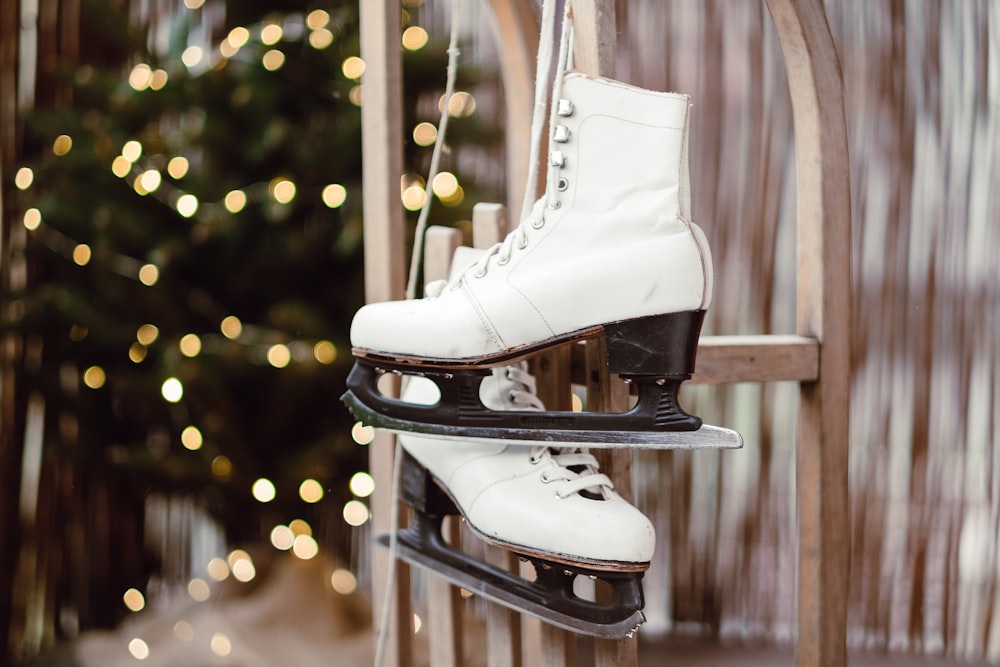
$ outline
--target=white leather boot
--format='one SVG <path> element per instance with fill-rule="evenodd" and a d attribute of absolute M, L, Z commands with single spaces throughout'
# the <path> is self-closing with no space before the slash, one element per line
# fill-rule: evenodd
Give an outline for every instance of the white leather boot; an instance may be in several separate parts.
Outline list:
<path fill-rule="evenodd" d="M 586 566 L 594 570 L 641 571 L 647 569 L 656 543 L 652 524 L 639 510 L 616 494 L 608 477 L 598 471 L 598 465 L 593 456 L 575 449 L 551 449 L 546 446 L 518 446 L 499 440 L 488 442 L 466 442 L 400 434 L 399 439 L 405 451 L 418 462 L 461 511 L 469 526 L 482 538 L 522 554 L 554 562 Z M 542 404 L 534 393 L 534 379 L 521 365 L 495 369 L 483 382 L 480 394 L 484 404 L 492 409 L 543 410 Z M 413 377 L 404 391 L 403 400 L 416 403 L 433 404 L 438 398 L 436 384 L 425 378 Z"/>
<path fill-rule="evenodd" d="M 691 222 L 687 154 L 689 100 L 686 95 L 648 91 L 611 80 L 567 72 L 562 79 L 551 137 L 547 192 L 518 228 L 432 298 L 365 305 L 355 316 L 350 333 L 355 356 L 436 365 L 498 365 L 558 343 L 601 334 L 607 324 L 626 321 L 625 336 L 630 335 L 629 323 L 638 318 L 705 311 L 711 300 L 712 268 L 708 245 L 701 230 Z"/>

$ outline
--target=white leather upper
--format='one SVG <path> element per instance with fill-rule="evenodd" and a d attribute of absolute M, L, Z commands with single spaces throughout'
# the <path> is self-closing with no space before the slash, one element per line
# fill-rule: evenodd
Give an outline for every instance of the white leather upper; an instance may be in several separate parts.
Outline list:
<path fill-rule="evenodd" d="M 465 442 L 406 434 L 398 436 L 402 446 L 442 484 L 461 509 L 470 525 L 487 538 L 526 549 L 572 560 L 644 564 L 650 561 L 656 543 L 653 525 L 640 511 L 609 489 L 603 489 L 603 499 L 594 499 L 578 493 L 561 496 L 558 458 L 547 453 L 533 460 L 531 447 L 509 444 L 500 440 L 493 442 Z M 495 369 L 493 375 L 484 380 L 483 400 L 494 409 L 509 407 L 508 393 L 514 385 L 504 377 L 504 369 Z M 430 379 L 411 376 L 403 393 L 404 400 L 427 404 L 436 401 L 436 389 Z"/>
<path fill-rule="evenodd" d="M 359 311 L 352 324 L 351 337 L 353 347 L 408 356 L 462 359 L 499 353 L 608 322 L 644 316 L 706 308 L 711 300 L 712 267 L 708 247 L 702 232 L 684 218 L 690 197 L 687 188 L 687 134 L 689 101 L 686 95 L 648 91 L 609 80 L 568 72 L 562 81 L 561 96 L 573 101 L 572 115 L 556 117 L 564 141 L 549 144 L 562 153 L 562 164 L 549 175 L 566 187 L 548 187 L 548 199 L 540 200 L 521 227 L 524 248 L 511 244 L 509 256 L 494 251 L 484 271 L 467 270 L 434 297 L 415 301 L 368 304 Z"/>

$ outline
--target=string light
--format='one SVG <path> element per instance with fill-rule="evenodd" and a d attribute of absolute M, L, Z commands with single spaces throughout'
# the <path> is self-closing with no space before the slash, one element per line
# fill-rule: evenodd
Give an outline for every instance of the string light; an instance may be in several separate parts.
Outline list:
<path fill-rule="evenodd" d="M 315 30 L 326 27 L 330 20 L 330 16 L 328 12 L 317 8 L 309 13 L 306 18 L 306 24 L 310 29 Z"/>
<path fill-rule="evenodd" d="M 343 595 L 349 595 L 355 592 L 357 588 L 357 580 L 353 573 L 345 569 L 339 568 L 334 570 L 331 576 L 331 585 L 336 593 Z"/>
<path fill-rule="evenodd" d="M 289 528 L 294 535 L 313 535 L 312 527 L 304 519 L 295 519 L 289 523 Z"/>
<path fill-rule="evenodd" d="M 159 171 L 154 169 L 150 169 L 143 172 L 139 177 L 136 182 L 141 183 L 142 191 L 141 193 L 137 188 L 138 193 L 144 195 L 156 191 L 159 187 L 162 181 L 162 177 Z"/>
<path fill-rule="evenodd" d="M 28 167 L 21 167 L 16 171 L 14 182 L 16 188 L 23 191 L 28 189 L 32 184 L 34 177 L 32 169 Z"/>
<path fill-rule="evenodd" d="M 186 621 L 180 620 L 175 623 L 173 627 L 173 633 L 177 639 L 185 643 L 190 643 L 194 637 L 194 630 L 192 625 Z"/>
<path fill-rule="evenodd" d="M 246 27 L 238 26 L 230 30 L 226 39 L 231 45 L 238 49 L 247 44 L 250 38 L 250 32 Z"/>
<path fill-rule="evenodd" d="M 401 41 L 403 48 L 409 51 L 416 51 L 422 48 L 428 43 L 429 37 L 427 32 L 424 28 L 417 26 L 410 26 L 403 31 Z"/>
<path fill-rule="evenodd" d="M 218 455 L 211 460 L 211 471 L 213 476 L 221 480 L 226 480 L 231 476 L 232 470 L 232 464 L 229 458 L 223 455 Z"/>
<path fill-rule="evenodd" d="M 227 211 L 231 213 L 237 213 L 243 209 L 247 202 L 247 195 L 241 190 L 233 190 L 226 194 L 224 201 L 224 205 Z"/>
<path fill-rule="evenodd" d="M 147 347 L 153 343 L 158 338 L 159 330 L 155 325 L 146 323 L 140 326 L 136 333 L 136 337 L 138 342 Z"/>
<path fill-rule="evenodd" d="M 118 155 L 113 161 L 111 167 L 112 173 L 120 178 L 125 178 L 130 173 L 132 166 L 132 162 L 122 155 Z"/>
<path fill-rule="evenodd" d="M 171 158 L 167 165 L 167 172 L 173 179 L 178 180 L 182 178 L 187 174 L 190 165 L 188 159 L 182 156 L 177 156 L 172 158 Z"/>
<path fill-rule="evenodd" d="M 371 443 L 374 438 L 375 433 L 374 428 L 363 424 L 363 423 L 359 421 L 354 424 L 351 432 L 353 440 L 360 445 L 367 445 Z"/>
<path fill-rule="evenodd" d="M 130 71 L 128 79 L 129 84 L 135 91 L 143 91 L 150 87 L 153 72 L 151 67 L 147 64 L 143 63 L 139 63 Z"/>
<path fill-rule="evenodd" d="M 125 605 L 130 611 L 135 612 L 141 611 L 145 606 L 145 598 L 141 592 L 134 588 L 129 588 L 123 595 L 123 601 Z"/>
<path fill-rule="evenodd" d="M 270 534 L 270 540 L 273 547 L 279 550 L 286 551 L 291 549 L 294 543 L 295 535 L 289 527 L 284 525 L 277 525 L 272 530 Z"/>
<path fill-rule="evenodd" d="M 318 50 L 322 50 L 327 48 L 334 42 L 334 36 L 332 32 L 325 28 L 319 28 L 311 31 L 308 38 L 310 46 Z"/>
<path fill-rule="evenodd" d="M 61 134 L 53 141 L 52 152 L 57 156 L 63 156 L 69 153 L 72 148 L 73 142 L 71 137 L 65 134 Z"/>
<path fill-rule="evenodd" d="M 182 51 L 181 60 L 184 65 L 190 69 L 195 67 L 199 64 L 203 57 L 203 49 L 198 46 L 191 46 Z"/>
<path fill-rule="evenodd" d="M 375 489 L 375 483 L 373 478 L 368 472 L 357 472 L 352 477 L 349 483 L 349 488 L 354 495 L 362 498 L 371 496 Z"/>
<path fill-rule="evenodd" d="M 285 55 L 281 50 L 275 49 L 271 49 L 264 53 L 262 57 L 262 64 L 265 69 L 269 71 L 275 71 L 281 68 L 285 61 Z"/>
<path fill-rule="evenodd" d="M 198 9 L 203 5 L 205 0 L 184 0 L 185 6 L 189 9 Z"/>
<path fill-rule="evenodd" d="M 23 217 L 23 226 L 30 231 L 37 230 L 41 223 L 42 219 L 41 212 L 36 208 L 33 207 L 26 210 Z"/>
<path fill-rule="evenodd" d="M 80 266 L 84 266 L 88 264 L 92 257 L 92 252 L 89 245 L 82 243 L 75 246 L 72 254 L 73 262 Z"/>
<path fill-rule="evenodd" d="M 129 653 L 135 658 L 139 660 L 144 660 L 149 657 L 150 653 L 148 644 L 140 638 L 134 638 L 129 641 L 128 646 Z"/>
<path fill-rule="evenodd" d="M 130 346 L 128 354 L 130 360 L 135 363 L 141 363 L 146 358 L 148 349 L 140 343 L 136 342 Z"/>
<path fill-rule="evenodd" d="M 286 204 L 292 201 L 296 194 L 296 187 L 294 182 L 286 178 L 279 177 L 272 180 L 269 185 L 269 191 L 272 197 L 279 203 Z"/>
<path fill-rule="evenodd" d="M 269 46 L 274 44 L 281 40 L 283 36 L 283 30 L 281 26 L 275 23 L 271 23 L 261 28 L 260 38 L 262 43 Z"/>
<path fill-rule="evenodd" d="M 155 91 L 158 91 L 165 87 L 169 79 L 168 73 L 162 69 L 157 69 L 152 72 L 149 88 Z"/>
<path fill-rule="evenodd" d="M 291 360 L 291 353 L 289 347 L 284 344 L 274 344 L 267 351 L 266 357 L 269 364 L 276 368 L 284 368 L 288 366 Z"/>
<path fill-rule="evenodd" d="M 330 208 L 337 208 L 343 205 L 346 200 L 347 192 L 345 186 L 338 184 L 330 184 L 325 186 L 322 192 L 322 199 L 325 205 Z"/>
<path fill-rule="evenodd" d="M 437 129 L 435 125 L 426 121 L 420 123 L 414 127 L 412 134 L 415 143 L 420 146 L 424 147 L 433 145 L 437 137 Z"/>
<path fill-rule="evenodd" d="M 192 217 L 197 211 L 199 207 L 199 201 L 195 195 L 187 193 L 180 196 L 177 200 L 175 207 L 179 214 L 186 218 Z"/>
<path fill-rule="evenodd" d="M 354 527 L 358 527 L 367 522 L 370 517 L 369 510 L 365 504 L 357 500 L 351 500 L 346 503 L 343 509 L 343 517 L 346 523 Z"/>
<path fill-rule="evenodd" d="M 85 370 L 82 376 L 82 380 L 87 387 L 93 389 L 98 389 L 104 386 L 106 379 L 105 371 L 100 366 L 91 366 Z"/>
<path fill-rule="evenodd" d="M 130 140 L 125 143 L 121 152 L 121 156 L 123 157 L 131 163 L 135 163 L 142 156 L 142 146 L 140 142 L 136 140 Z"/>
<path fill-rule="evenodd" d="M 159 270 L 154 264 L 148 263 L 140 267 L 138 274 L 138 278 L 141 283 L 147 286 L 151 286 L 155 285 L 159 278 Z"/>
<path fill-rule="evenodd" d="M 200 430 L 191 424 L 183 429 L 181 436 L 182 445 L 188 450 L 195 451 L 201 448 L 203 444 L 203 436 Z"/>
<path fill-rule="evenodd" d="M 229 339 L 232 340 L 239 338 L 242 332 L 242 323 L 236 316 L 230 315 L 223 319 L 220 325 L 220 329 L 224 336 Z"/>
<path fill-rule="evenodd" d="M 211 594 L 211 590 L 209 584 L 204 580 L 200 578 L 193 578 L 188 582 L 187 591 L 191 598 L 198 602 L 203 602 L 208 600 Z"/>
<path fill-rule="evenodd" d="M 331 341 L 321 340 L 316 343 L 313 348 L 313 354 L 315 359 L 321 364 L 328 365 L 333 364 L 337 357 L 337 350 Z"/>
<path fill-rule="evenodd" d="M 228 636 L 221 632 L 213 633 L 210 643 L 210 647 L 213 653 L 220 657 L 227 657 L 232 651 L 232 643 Z"/>
<path fill-rule="evenodd" d="M 318 553 L 319 550 L 317 541 L 310 535 L 299 535 L 294 538 L 292 549 L 292 553 L 297 557 L 303 560 L 308 560 L 314 558 Z"/>
<path fill-rule="evenodd" d="M 299 495 L 302 500 L 307 503 L 315 503 L 321 501 L 324 495 L 324 490 L 321 484 L 316 479 L 306 479 L 300 484 L 299 491 Z"/>
<path fill-rule="evenodd" d="M 253 497 L 259 502 L 266 503 L 273 501 L 276 496 L 276 490 L 274 484 L 269 480 L 265 478 L 259 478 L 254 483 L 251 489 Z"/>
<path fill-rule="evenodd" d="M 230 572 L 228 563 L 223 559 L 219 557 L 215 557 L 210 560 L 206 566 L 206 571 L 211 578 L 216 581 L 222 581 L 229 577 Z"/>
<path fill-rule="evenodd" d="M 171 403 L 178 403 L 183 397 L 184 390 L 183 385 L 179 379 L 175 377 L 169 377 L 161 384 L 161 393 L 164 399 Z"/>
<path fill-rule="evenodd" d="M 365 63 L 359 56 L 350 56 L 343 61 L 342 66 L 342 71 L 345 77 L 352 80 L 357 80 L 361 78 L 365 70 Z"/>
<path fill-rule="evenodd" d="M 196 334 L 190 333 L 183 336 L 180 340 L 178 344 L 180 351 L 185 357 L 192 358 L 197 356 L 200 354 L 202 347 L 201 339 Z"/>

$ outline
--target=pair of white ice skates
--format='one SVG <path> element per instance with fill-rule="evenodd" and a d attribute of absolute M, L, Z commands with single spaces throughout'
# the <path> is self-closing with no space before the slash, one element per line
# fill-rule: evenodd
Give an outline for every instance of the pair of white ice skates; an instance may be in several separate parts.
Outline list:
<path fill-rule="evenodd" d="M 446 283 L 431 285 L 425 299 L 369 304 L 357 313 L 350 332 L 356 360 L 343 400 L 367 424 L 397 431 L 406 454 L 403 498 L 417 510 L 417 524 L 401 537 L 403 556 L 442 572 L 463 586 L 568 628 L 601 636 L 622 637 L 642 621 L 639 579 L 653 557 L 654 529 L 646 517 L 617 494 L 593 457 L 577 448 L 591 446 L 676 448 L 741 446 L 741 438 L 734 431 L 706 425 L 678 407 L 677 387 L 692 374 L 702 318 L 711 301 L 713 273 L 709 249 L 703 232 L 691 222 L 688 171 L 689 98 L 684 95 L 648 91 L 606 79 L 571 72 L 563 74 L 551 132 L 547 192 L 517 229 Z M 599 335 L 606 337 L 609 371 L 630 380 L 638 395 L 634 407 L 624 414 L 545 412 L 521 361 L 539 350 Z M 439 538 L 441 515 L 461 512 L 475 533 L 533 560 L 539 579 L 526 584 L 451 550 Z M 593 575 L 611 583 L 616 601 L 606 604 L 579 599 L 573 594 L 572 575 Z M 416 375 L 400 400 L 383 396 L 376 379 L 385 371 Z"/>

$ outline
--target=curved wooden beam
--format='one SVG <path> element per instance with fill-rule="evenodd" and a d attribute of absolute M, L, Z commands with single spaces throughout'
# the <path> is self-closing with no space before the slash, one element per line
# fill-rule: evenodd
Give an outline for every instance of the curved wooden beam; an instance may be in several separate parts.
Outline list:
<path fill-rule="evenodd" d="M 796 454 L 796 468 L 799 536 L 797 665 L 846 665 L 846 619 L 850 544 L 848 481 L 848 438 L 850 354 L 850 182 L 843 80 L 839 59 L 821 0 L 765 0 L 775 25 L 784 56 L 792 102 L 796 155 L 798 262 L 797 334 L 819 340 L 820 347 L 818 380 L 801 383 Z"/>

